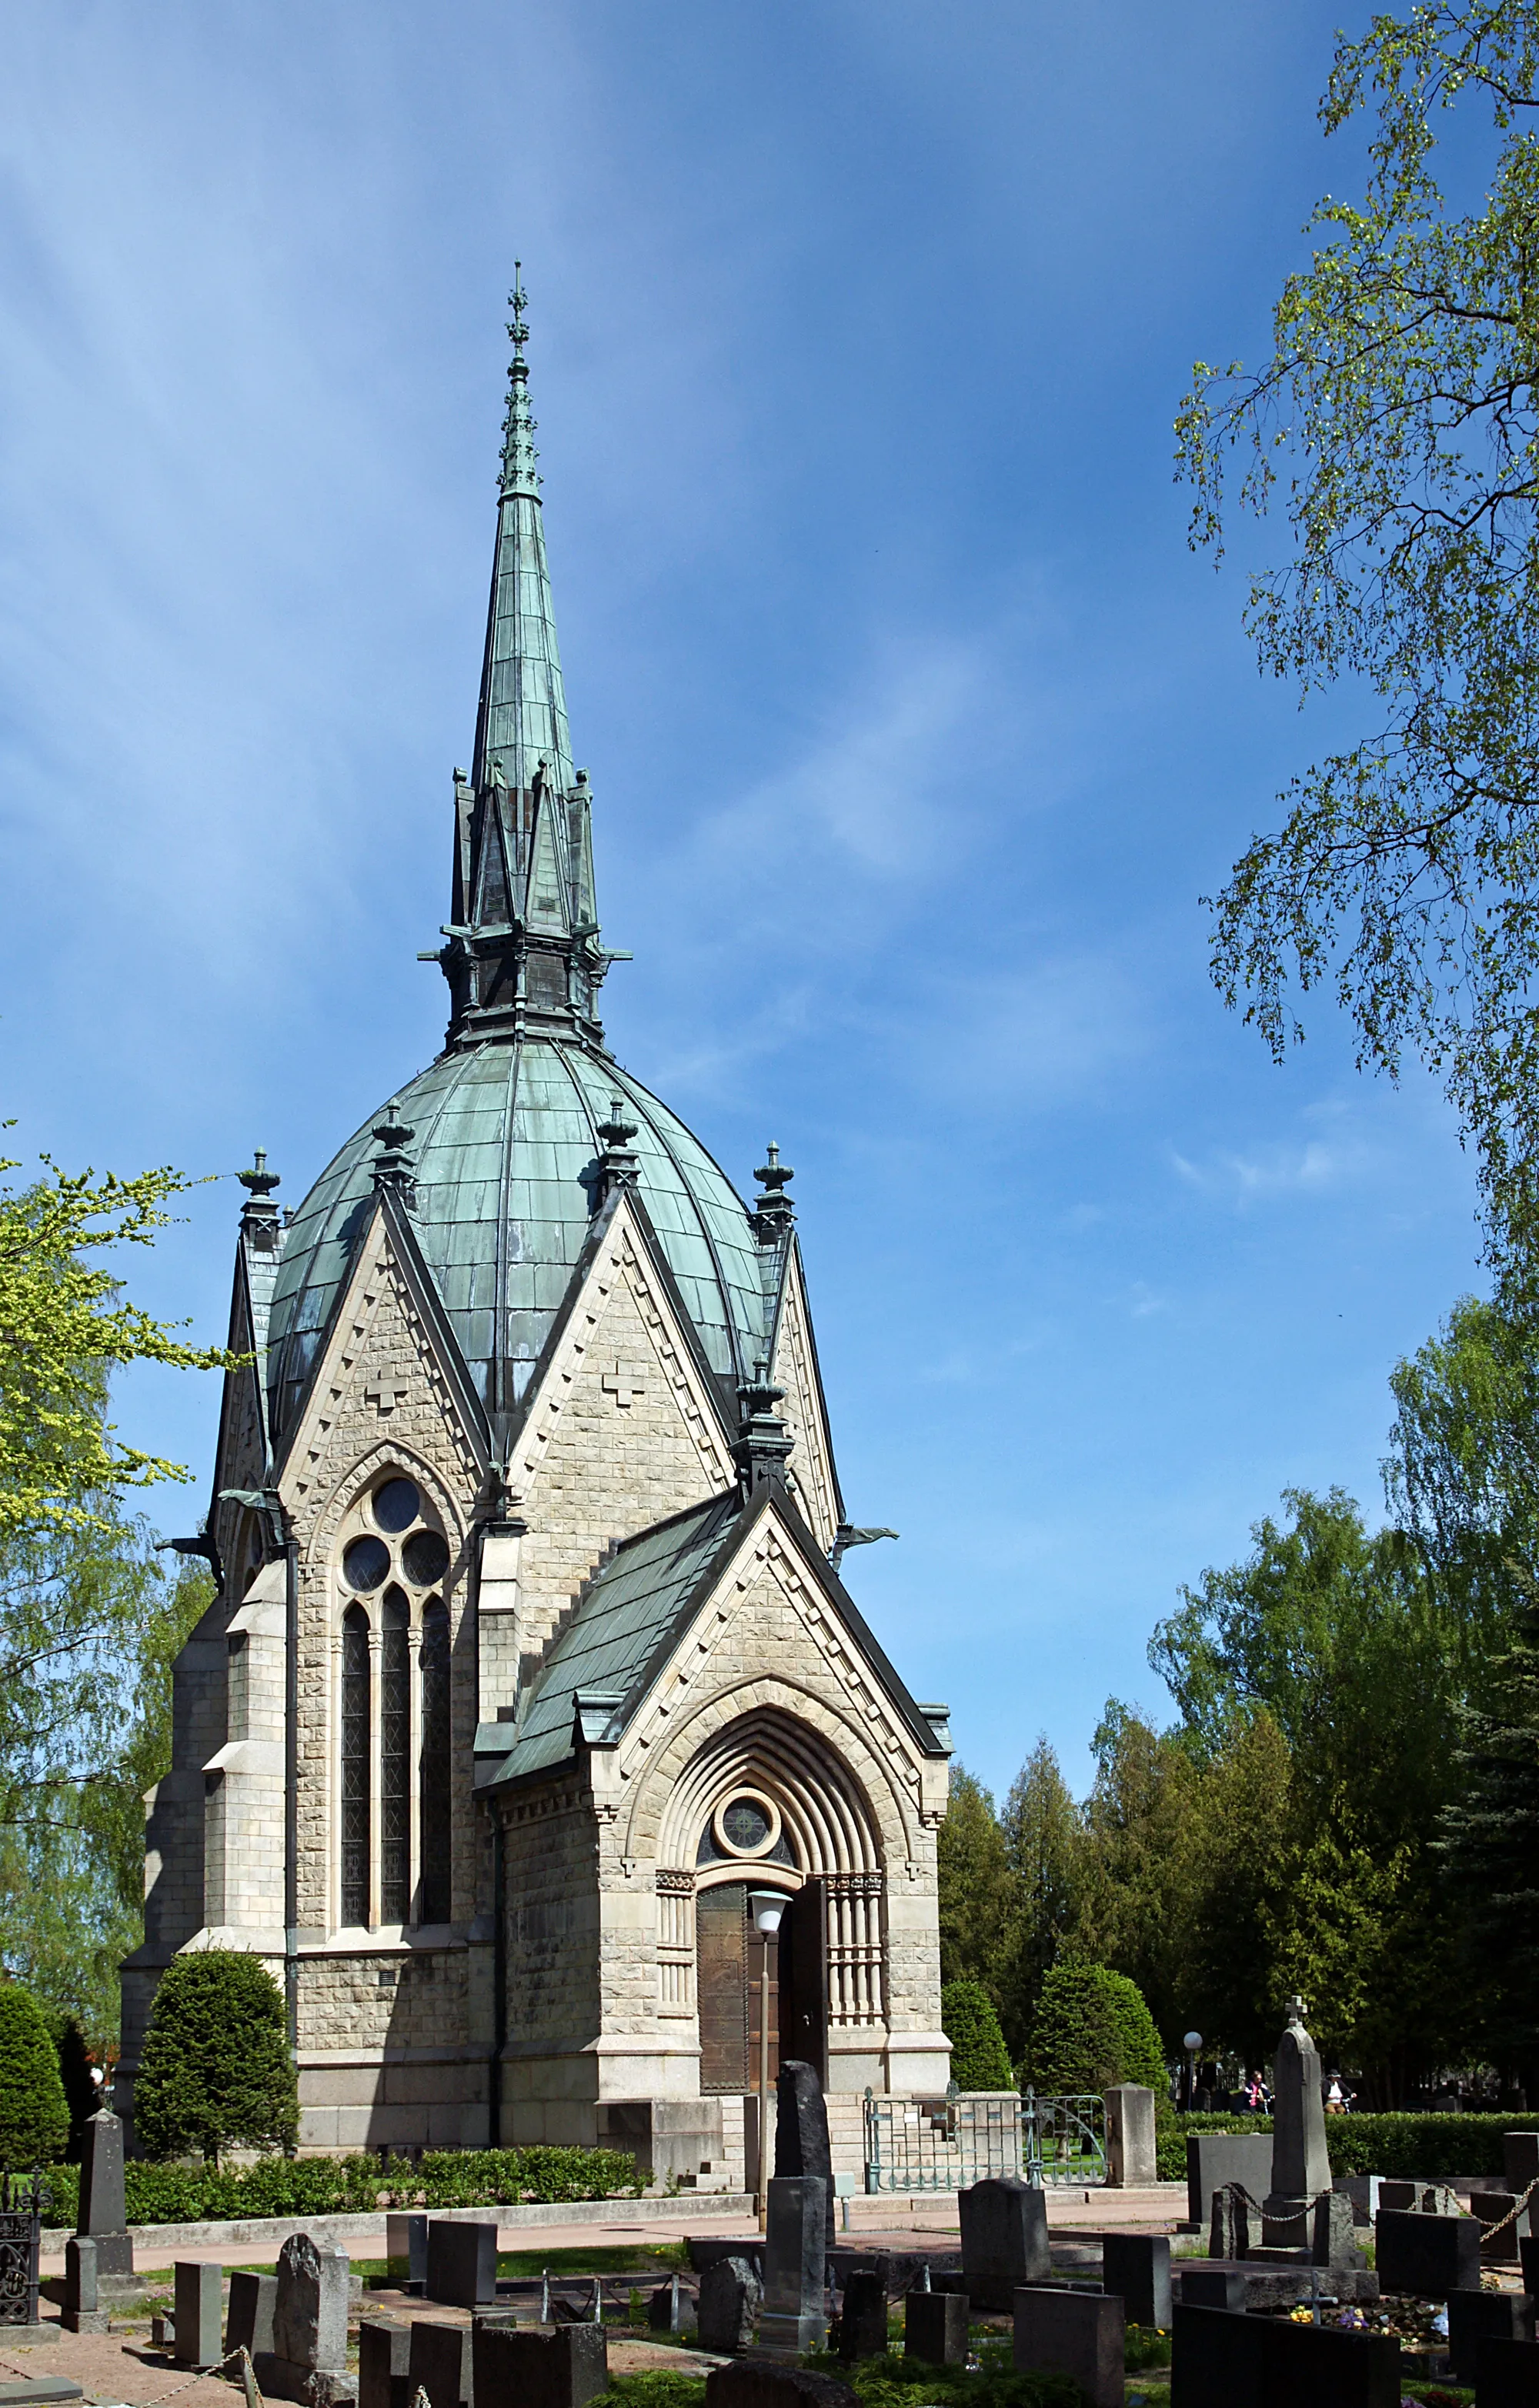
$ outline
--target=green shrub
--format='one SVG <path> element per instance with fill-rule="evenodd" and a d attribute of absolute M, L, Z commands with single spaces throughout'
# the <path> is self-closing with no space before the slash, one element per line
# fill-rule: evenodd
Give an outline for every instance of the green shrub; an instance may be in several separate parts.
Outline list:
<path fill-rule="evenodd" d="M 1124 2081 L 1152 2087 L 1158 2101 L 1166 2089 L 1166 2071 L 1156 2028 L 1141 1993 L 1131 1980 L 1097 1964 L 1069 1959 L 1051 1968 L 1044 1978 L 1028 2041 L 1023 2076 L 1037 2091 L 1051 2094 L 1100 2092 Z"/>
<path fill-rule="evenodd" d="M 0 2169 L 24 2172 L 38 2165 L 50 2165 L 63 2157 L 68 2141 L 70 2121 L 55 2043 L 40 2007 L 26 1989 L 14 1983 L 0 1983 Z"/>
<path fill-rule="evenodd" d="M 233 2169 L 130 2159 L 125 2169 L 126 2211 L 131 2225 L 309 2216 L 329 2213 L 372 2214 L 393 2206 L 487 2206 L 535 2201 L 563 2202 L 638 2195 L 646 2186 L 631 2154 L 573 2147 L 536 2146 L 523 2149 L 428 2153 L 416 2167 L 403 2161 L 382 2169 L 375 2157 L 264 2157 L 249 2167 Z M 53 2168 L 47 2178 L 54 2199 L 44 2222 L 72 2226 L 77 2213 L 78 2170 L 68 2165 Z"/>
<path fill-rule="evenodd" d="M 60 2073 L 69 2118 L 66 2157 L 78 2165 L 83 2154 L 83 2129 L 85 2121 L 96 2112 L 99 2093 L 92 2072 L 92 2061 L 79 2019 L 66 2014 L 56 2027 L 56 2046 Z"/>
<path fill-rule="evenodd" d="M 1014 2088 L 1014 2074 L 996 2008 L 984 1985 L 970 1980 L 959 1980 L 942 1986 L 942 2028 L 952 2043 L 951 2077 L 962 2092 L 1002 2091 Z"/>
<path fill-rule="evenodd" d="M 216 2166 L 221 2151 L 233 2146 L 291 2150 L 296 2143 L 298 2126 L 296 2076 L 287 2044 L 284 1998 L 260 1959 L 237 1951 L 210 1950 L 177 1956 L 157 1986 L 134 2095 L 137 2145 L 151 2158 L 171 2158 L 196 2152 Z"/>
<path fill-rule="evenodd" d="M 1504 2133 L 1539 2128 L 1532 2115 L 1410 2113 L 1352 2114 L 1326 2119 L 1327 2144 L 1333 2174 L 1378 2173 L 1402 2179 L 1419 2176 L 1444 2181 L 1454 2174 L 1501 2175 L 1504 2172 L 1503 2140 Z M 1186 2134 L 1194 2131 L 1266 2131 L 1272 2128 L 1266 2118 L 1218 2113 L 1176 2116 L 1157 2143 L 1160 2180 L 1186 2180 Z"/>

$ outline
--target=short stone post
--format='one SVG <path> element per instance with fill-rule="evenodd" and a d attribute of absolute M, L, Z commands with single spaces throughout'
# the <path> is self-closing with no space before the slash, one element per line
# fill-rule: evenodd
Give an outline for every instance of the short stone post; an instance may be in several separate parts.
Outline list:
<path fill-rule="evenodd" d="M 426 2240 L 426 2297 L 439 2304 L 473 2308 L 495 2301 L 497 2229 L 495 2222 L 467 2222 L 435 2218 L 429 2220 Z"/>
<path fill-rule="evenodd" d="M 410 2408 L 411 2395 L 410 2377 L 410 2326 L 404 2321 L 387 2316 L 362 2317 L 359 2328 L 358 2408 Z"/>
<path fill-rule="evenodd" d="M 824 2347 L 827 2337 L 826 2289 L 827 2185 L 820 2177 L 776 2177 L 770 2181 L 765 2251 L 765 2282 L 758 2338 L 761 2349 L 797 2356 Z"/>
<path fill-rule="evenodd" d="M 1102 2290 L 1122 2299 L 1127 2320 L 1141 2326 L 1169 2330 L 1172 2309 L 1171 2247 L 1168 2235 L 1113 2232 L 1102 2235 Z"/>
<path fill-rule="evenodd" d="M 96 2244 L 93 2239 L 77 2235 L 65 2242 L 65 2298 L 61 2310 L 61 2322 L 66 2329 L 83 2333 L 106 2333 L 109 2329 L 109 2313 L 99 2306 Z"/>
<path fill-rule="evenodd" d="M 1107 2184 L 1109 2187 L 1145 2187 L 1154 2186 L 1158 2180 L 1155 2116 L 1155 2093 L 1143 2086 L 1115 2086 L 1105 2093 L 1107 2124 Z"/>
<path fill-rule="evenodd" d="M 223 2268 L 201 2260 L 174 2262 L 175 2360 L 182 2366 L 217 2367 L 222 2358 Z"/>
<path fill-rule="evenodd" d="M 470 2328 L 415 2317 L 410 2321 L 408 2363 L 410 2394 L 413 2400 L 418 2389 L 424 2391 L 431 2408 L 459 2408 L 471 2397 L 474 2337 Z M 493 2333 L 488 2340 L 501 2337 Z"/>
<path fill-rule="evenodd" d="M 421 2213 L 389 2213 L 386 2217 L 387 2269 L 397 2288 L 422 2293 L 426 2281 L 428 2216 Z"/>
<path fill-rule="evenodd" d="M 910 2291 L 905 2298 L 905 2355 L 934 2365 L 965 2365 L 968 2353 L 968 2299 L 964 2291 Z"/>
<path fill-rule="evenodd" d="M 1015 2177 L 988 2178 L 960 2190 L 957 2195 L 965 2287 L 971 2306 L 986 2313 L 1012 2313 L 1016 2287 L 1045 2282 L 1052 2269 L 1043 2193 Z"/>
<path fill-rule="evenodd" d="M 691 2321 L 689 2299 L 681 2285 L 679 2273 L 676 2270 L 670 2277 L 652 2293 L 647 2304 L 647 2323 L 650 2330 L 678 2335 L 687 2330 Z"/>
<path fill-rule="evenodd" d="M 1125 2315 L 1122 2300 L 1111 2296 L 1031 2286 L 1017 2287 L 1014 2304 L 1014 2363 L 1018 2372 L 1058 2371 L 1077 2384 L 1090 2408 L 1124 2408 Z"/>

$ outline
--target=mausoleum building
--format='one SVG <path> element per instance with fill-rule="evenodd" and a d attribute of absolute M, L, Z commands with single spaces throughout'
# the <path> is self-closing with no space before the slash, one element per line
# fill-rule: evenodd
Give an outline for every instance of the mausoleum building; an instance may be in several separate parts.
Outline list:
<path fill-rule="evenodd" d="M 205 1549 L 219 1590 L 175 1667 L 174 1769 L 148 1798 L 145 1944 L 124 1965 L 123 2111 L 160 1972 L 178 1951 L 223 1945 L 262 1955 L 288 1997 L 307 2148 L 636 2141 L 663 2171 L 742 2168 L 744 2101 L 758 2085 L 760 1977 L 769 1970 L 772 2047 L 818 2062 L 848 2148 L 864 2090 L 935 2097 L 948 2081 L 939 1990 L 935 1840 L 948 1795 L 945 1709 L 913 1701 L 840 1580 L 845 1521 L 788 1181 L 772 1144 L 746 1204 L 700 1142 L 606 1047 L 588 775 L 572 767 L 529 412 L 523 297 L 516 294 L 494 567 L 471 772 L 454 771 L 450 917 L 436 954 L 451 993 L 444 1050 L 343 1145 L 295 1211 L 281 1211 L 262 1154 L 245 1180 L 228 1342 L 251 1362 L 226 1377 Z M 768 1891 L 785 1908 L 778 1942 L 761 1942 L 750 1899 Z"/>

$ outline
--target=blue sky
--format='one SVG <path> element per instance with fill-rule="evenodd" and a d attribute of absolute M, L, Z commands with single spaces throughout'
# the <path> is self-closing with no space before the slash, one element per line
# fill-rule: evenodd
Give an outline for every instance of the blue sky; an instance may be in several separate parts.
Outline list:
<path fill-rule="evenodd" d="M 847 1504 L 903 1537 L 849 1558 L 851 1584 L 918 1696 L 950 1699 L 960 1754 L 1000 1788 L 1045 1729 L 1077 1788 L 1106 1695 L 1169 1710 L 1143 1647 L 1182 1582 L 1237 1555 L 1285 1484 L 1343 1483 L 1377 1512 L 1389 1368 L 1476 1278 L 1470 1170 L 1435 1090 L 1364 1082 L 1328 1005 L 1281 1071 L 1209 986 L 1201 906 L 1287 779 L 1354 720 L 1348 695 L 1308 708 L 1259 674 L 1240 625 L 1243 575 L 1278 538 L 1238 529 L 1224 573 L 1188 555 L 1170 426 L 1194 356 L 1255 358 L 1315 197 L 1356 189 L 1360 156 L 1315 124 L 1340 3 L 931 0 L 594 0 L 433 9 L 385 0 L 16 5 L 0 8 L 0 1097 L 23 1156 L 218 1174 L 132 1279 L 139 1301 L 223 1337 L 240 1164 L 263 1142 L 295 1204 L 334 1147 L 439 1044 L 442 981 L 414 959 L 446 913 L 452 765 L 468 759 L 489 559 L 511 261 L 524 258 L 547 528 L 577 759 L 591 769 L 605 938 L 636 953 L 605 991 L 614 1050 L 692 1124 L 744 1188 L 771 1134 L 791 1161 Z M 194 1465 L 200 1486 L 151 1500 L 162 1529 L 192 1528 L 207 1491 L 217 1383 L 151 1371 L 120 1393 L 123 1434 Z"/>

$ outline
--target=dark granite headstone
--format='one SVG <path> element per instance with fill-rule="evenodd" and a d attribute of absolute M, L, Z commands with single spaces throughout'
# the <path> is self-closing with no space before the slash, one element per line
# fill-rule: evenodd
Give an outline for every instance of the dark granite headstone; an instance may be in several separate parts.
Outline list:
<path fill-rule="evenodd" d="M 200 2261 L 175 2261 L 174 2270 L 175 2358 L 180 2365 L 203 2367 L 217 2366 L 223 2357 L 222 2343 L 223 2271 L 220 2265 Z"/>
<path fill-rule="evenodd" d="M 1259 2204 L 1272 2187 L 1273 2140 L 1270 2128 L 1255 2134 L 1192 2133 L 1187 2137 L 1187 2219 L 1200 2229 L 1210 2214 L 1214 2191 L 1239 2182 Z"/>
<path fill-rule="evenodd" d="M 1314 2204 L 1312 2237 L 1312 2262 L 1318 2267 L 1361 2267 L 1366 2261 L 1357 2246 L 1353 2205 L 1349 2198 L 1333 2190 L 1318 2196 Z"/>
<path fill-rule="evenodd" d="M 1487 2338 L 1477 2344 L 1475 2382 L 1477 2408 L 1539 2408 L 1539 2343 Z"/>
<path fill-rule="evenodd" d="M 910 2290 L 905 2299 L 905 2355 L 934 2365 L 965 2365 L 968 2353 L 969 2304 L 965 2291 L 935 2290 L 928 2292 Z"/>
<path fill-rule="evenodd" d="M 1449 2355 L 1456 2382 L 1472 2385 L 1475 2380 L 1477 2345 L 1484 2339 L 1529 2342 L 1534 2341 L 1534 2301 L 1524 2293 L 1452 2290 L 1447 2300 Z"/>
<path fill-rule="evenodd" d="M 1218 2268 L 1193 2267 L 1179 2272 L 1180 2300 L 1184 2305 L 1243 2314 L 1246 2305 L 1246 2277 L 1244 2272 Z"/>
<path fill-rule="evenodd" d="M 760 2348 L 798 2356 L 826 2346 L 826 2267 L 827 2185 L 819 2176 L 772 2177 L 768 2186 L 764 2290 L 758 2335 Z"/>
<path fill-rule="evenodd" d="M 856 2408 L 855 2392 L 835 2377 L 791 2367 L 781 2367 L 757 2359 L 713 2370 L 706 2380 L 706 2408 Z"/>
<path fill-rule="evenodd" d="M 473 2333 L 467 2327 L 415 2317 L 410 2320 L 408 2357 L 408 2376 L 413 2400 L 419 2387 L 425 2393 L 431 2408 L 460 2408 L 473 2398 Z"/>
<path fill-rule="evenodd" d="M 426 2255 L 426 2296 L 437 2303 L 470 2308 L 495 2301 L 497 2229 L 495 2222 L 458 2222 L 434 2218 L 428 2223 Z"/>
<path fill-rule="evenodd" d="M 1521 2193 L 1505 2190 L 1476 2188 L 1470 2193 L 1471 2212 L 1482 2226 L 1482 2252 L 1489 2261 L 1516 2263 L 1518 2259 L 1520 2240 L 1531 2232 L 1531 2209 L 1527 2206 L 1512 2215 Z M 1500 2231 L 1490 2229 L 1500 2225 Z"/>
<path fill-rule="evenodd" d="M 1393 2336 L 1365 2333 L 1274 2318 L 1264 2320 L 1264 2390 L 1257 2395 L 1270 2408 L 1400 2408 L 1402 2400 L 1400 2343 Z"/>
<path fill-rule="evenodd" d="M 826 2247 L 833 2248 L 834 2224 L 831 2152 L 826 2100 L 814 2067 L 803 2061 L 789 2058 L 781 2064 L 777 2079 L 774 2172 L 775 2178 L 818 2177 L 827 2183 Z"/>
<path fill-rule="evenodd" d="M 762 2300 L 763 2287 L 755 2266 L 745 2257 L 726 2256 L 715 2259 L 700 2276 L 697 2308 L 698 2340 L 701 2348 L 713 2355 L 730 2356 L 751 2347 Z"/>
<path fill-rule="evenodd" d="M 1455 2289 L 1479 2290 L 1481 2226 L 1474 2219 L 1381 2209 L 1375 2220 L 1375 2262 L 1381 2289 L 1443 2299 Z"/>
<path fill-rule="evenodd" d="M 1539 2176 L 1539 2130 L 1523 2130 L 1503 2135 L 1503 2159 L 1505 2183 L 1510 2191 L 1520 2193 Z"/>
<path fill-rule="evenodd" d="M 878 2270 L 850 2272 L 843 2289 L 837 2338 L 838 2354 L 844 2358 L 861 2358 L 885 2355 L 888 2346 L 886 2288 L 883 2273 Z"/>
<path fill-rule="evenodd" d="M 1172 2304 L 1170 2241 L 1167 2235 L 1111 2232 L 1101 2236 L 1103 2291 L 1122 2298 L 1128 2322 L 1168 2330 Z"/>
<path fill-rule="evenodd" d="M 82 2130 L 82 2150 L 79 2184 L 78 2233 L 88 2236 L 122 2234 L 126 2229 L 123 2130 L 121 2119 L 103 2109 L 85 2120 Z"/>
<path fill-rule="evenodd" d="M 231 2273 L 224 2342 L 225 2356 L 244 2345 L 253 2360 L 258 2353 L 270 2353 L 273 2348 L 273 2329 L 278 2284 L 276 2275 L 262 2274 L 240 2270 Z"/>
<path fill-rule="evenodd" d="M 1122 2299 L 1105 2294 L 1022 2286 L 1015 2290 L 1014 2304 L 1014 2364 L 1018 2372 L 1060 2372 L 1078 2386 L 1089 2408 L 1123 2408 L 1126 2322 Z"/>
<path fill-rule="evenodd" d="M 968 2295 L 972 2305 L 985 2312 L 1012 2313 L 1015 2288 L 1046 2281 L 1051 2266 L 1043 2194 L 1014 2176 L 985 2179 L 957 2192 L 963 2266 Z"/>
<path fill-rule="evenodd" d="M 603 2325 L 592 2323 L 520 2329 L 479 2325 L 475 2337 L 474 2376 L 477 2408 L 583 2408 L 609 2387 L 607 2338 Z"/>
<path fill-rule="evenodd" d="M 1251 2211 L 1244 2188 L 1238 2185 L 1226 2185 L 1214 2192 L 1208 2243 L 1208 2255 L 1226 2259 L 1242 2259 L 1249 2257 L 1252 2241 Z"/>
<path fill-rule="evenodd" d="M 1241 2408 L 1241 2402 L 1259 2406 L 1263 2400 L 1263 2355 L 1266 2327 L 1262 2319 L 1211 2307 L 1187 2304 L 1184 2300 L 1172 2310 L 1172 2404 L 1180 2408 Z"/>
<path fill-rule="evenodd" d="M 421 2292 L 426 2280 L 428 2215 L 421 2213 L 391 2213 L 386 2215 L 387 2270 L 398 2287 Z"/>
<path fill-rule="evenodd" d="M 359 2320 L 358 2408 L 410 2408 L 412 2395 L 410 2378 L 410 2327 L 408 2323 L 392 2317 L 375 2316 Z"/>

